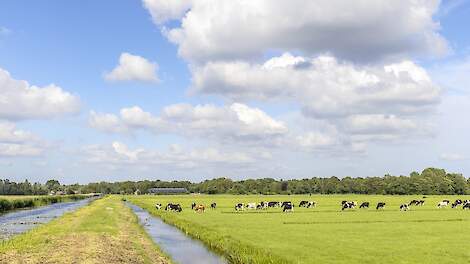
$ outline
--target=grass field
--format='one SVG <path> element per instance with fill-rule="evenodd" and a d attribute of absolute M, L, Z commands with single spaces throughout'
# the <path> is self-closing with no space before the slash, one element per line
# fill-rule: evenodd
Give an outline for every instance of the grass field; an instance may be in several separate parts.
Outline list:
<path fill-rule="evenodd" d="M 0 242 L 0 263 L 169 263 L 168 259 L 162 255 L 157 247 L 145 233 L 138 223 L 135 214 L 116 197 L 109 197 L 97 200 L 73 213 L 69 213 L 43 226 L 39 227 L 5 242 Z"/>
<path fill-rule="evenodd" d="M 470 214 L 469 210 L 446 208 L 439 209 L 435 206 L 440 200 L 470 199 L 470 196 L 428 196 L 423 207 L 412 207 L 410 211 L 405 212 L 399 211 L 399 205 L 414 199 L 421 199 L 423 196 L 388 196 L 344 195 L 280 196 L 182 195 L 177 196 L 126 196 L 128 200 L 163 218 L 166 222 L 174 224 L 192 236 L 200 239 L 213 249 L 224 255 L 233 263 L 470 263 Z M 317 209 L 296 208 L 294 213 L 282 213 L 280 209 L 270 209 L 266 211 L 248 211 L 237 213 L 233 210 L 236 202 L 291 201 L 297 205 L 302 200 L 315 200 L 318 204 Z M 385 210 L 377 211 L 373 209 L 357 209 L 341 212 L 340 204 L 342 200 L 369 201 L 373 208 L 378 201 L 387 202 Z M 156 202 L 164 204 L 168 202 L 181 203 L 184 209 L 182 213 L 158 211 L 153 207 Z M 207 209 L 205 213 L 196 213 L 190 210 L 190 205 L 193 201 L 207 206 L 214 201 L 218 206 L 216 210 Z"/>

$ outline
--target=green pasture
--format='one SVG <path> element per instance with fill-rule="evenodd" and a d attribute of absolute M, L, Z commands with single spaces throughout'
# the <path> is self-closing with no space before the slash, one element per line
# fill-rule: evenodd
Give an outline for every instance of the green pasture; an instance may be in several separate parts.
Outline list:
<path fill-rule="evenodd" d="M 424 206 L 414 207 L 405 212 L 399 210 L 399 206 L 414 199 L 423 199 L 423 196 L 337 195 L 268 196 L 254 195 L 183 195 L 149 196 L 126 196 L 125 198 L 159 216 L 167 222 L 177 226 L 192 236 L 201 239 L 212 249 L 224 255 L 233 263 L 470 263 L 470 251 L 468 245 L 470 238 L 470 210 L 446 208 L 438 209 L 437 204 L 440 200 L 470 199 L 470 196 L 426 196 Z M 293 213 L 282 213 L 280 208 L 266 210 L 235 212 L 234 205 L 239 202 L 245 203 L 263 201 L 293 201 L 296 206 Z M 348 200 L 360 202 L 367 201 L 371 203 L 371 208 L 341 211 L 341 200 Z M 169 202 L 180 203 L 183 207 L 183 213 L 159 211 L 153 206 L 157 203 L 165 204 Z M 208 206 L 213 202 L 217 203 L 217 210 L 206 209 L 206 213 L 196 213 L 189 208 L 192 202 Z M 301 200 L 317 201 L 317 207 L 312 209 L 296 207 Z M 375 210 L 376 202 L 386 202 L 385 210 Z"/>

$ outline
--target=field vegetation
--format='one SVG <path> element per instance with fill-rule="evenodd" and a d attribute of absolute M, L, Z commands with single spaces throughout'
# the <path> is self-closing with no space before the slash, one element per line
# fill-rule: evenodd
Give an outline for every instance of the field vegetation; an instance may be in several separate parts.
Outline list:
<path fill-rule="evenodd" d="M 12 195 L 10 196 L 0 196 L 0 214 L 12 210 L 25 208 L 39 206 L 56 203 L 63 202 L 78 200 L 84 199 L 90 196 L 86 195 L 72 195 L 50 196 L 46 195 L 40 196 L 24 196 Z"/>
<path fill-rule="evenodd" d="M 168 259 L 163 255 L 138 223 L 136 216 L 116 197 L 108 197 L 94 201 L 88 206 L 82 208 L 75 212 L 67 214 L 47 224 L 15 237 L 10 240 L 0 243 L 0 263 L 132 263 L 169 263 Z"/>
<path fill-rule="evenodd" d="M 154 196 L 143 195 L 139 196 L 126 196 L 126 199 L 160 217 L 165 221 L 178 227 L 194 237 L 200 239 L 209 247 L 223 255 L 233 263 L 468 263 L 470 258 L 468 243 L 470 236 L 470 210 L 464 210 L 460 207 L 453 209 L 449 207 L 438 209 L 437 204 L 441 200 L 469 199 L 470 196 L 427 196 L 417 195 L 397 196 L 375 195 L 275 195 L 268 196 L 256 195 L 177 195 Z M 264 210 L 246 210 L 242 212 L 235 212 L 234 207 L 236 203 L 260 202 L 263 201 L 293 201 L 296 206 L 293 213 L 283 213 L 279 208 Z M 341 211 L 341 200 L 347 200 L 360 202 L 369 201 L 372 208 Z M 155 204 L 160 202 L 164 205 L 169 202 L 180 203 L 183 207 L 183 211 L 179 213 L 155 209 Z M 192 202 L 203 204 L 207 207 L 213 202 L 217 202 L 217 210 L 208 209 L 203 213 L 196 213 L 189 208 Z M 400 211 L 399 206 L 414 199 L 425 199 L 425 205 L 411 207 L 410 211 Z M 301 200 L 312 200 L 317 202 L 317 208 L 301 208 L 297 207 Z M 377 211 L 374 207 L 379 202 L 386 202 L 385 209 Z"/>

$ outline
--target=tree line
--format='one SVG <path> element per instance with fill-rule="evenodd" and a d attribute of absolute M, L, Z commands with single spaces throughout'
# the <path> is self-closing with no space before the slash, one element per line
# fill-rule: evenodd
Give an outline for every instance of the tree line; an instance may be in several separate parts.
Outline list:
<path fill-rule="evenodd" d="M 32 184 L 27 181 L 21 183 L 17 183 L 6 180 L 0 180 L 0 195 L 12 194 L 25 195 L 31 195 L 46 194 L 52 191 L 61 191 L 65 193 L 92 193 L 115 194 L 132 194 L 137 192 L 141 194 L 147 194 L 150 188 L 179 187 L 185 188 L 191 193 L 220 194 L 344 194 L 348 193 L 355 194 L 381 194 L 394 195 L 417 194 L 444 194 L 448 195 L 459 194 L 470 194 L 470 179 L 466 179 L 462 174 L 454 173 L 447 173 L 444 169 L 428 168 L 419 173 L 413 172 L 407 176 L 398 176 L 386 175 L 382 177 L 316 177 L 305 179 L 276 180 L 271 178 L 253 179 L 234 181 L 228 178 L 218 178 L 195 183 L 187 181 L 166 181 L 156 180 L 112 182 L 102 182 L 83 184 L 61 185 L 57 180 L 49 180 L 44 184 L 36 183 Z"/>

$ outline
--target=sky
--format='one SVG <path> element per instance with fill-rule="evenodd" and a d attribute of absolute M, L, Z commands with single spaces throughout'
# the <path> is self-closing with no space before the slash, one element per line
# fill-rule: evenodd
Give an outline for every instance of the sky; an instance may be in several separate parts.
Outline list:
<path fill-rule="evenodd" d="M 65 1 L 55 0 L 6 0 L 0 2 L 0 178 L 43 182 L 52 178 L 64 183 L 80 183 L 147 179 L 200 181 L 218 177 L 228 177 L 235 180 L 267 177 L 279 179 L 325 177 L 404 175 L 433 166 L 470 176 L 470 33 L 470 1 L 464 0 L 358 0 L 345 2 L 340 0 L 180 0 Z"/>

